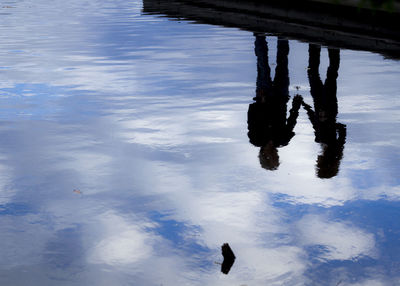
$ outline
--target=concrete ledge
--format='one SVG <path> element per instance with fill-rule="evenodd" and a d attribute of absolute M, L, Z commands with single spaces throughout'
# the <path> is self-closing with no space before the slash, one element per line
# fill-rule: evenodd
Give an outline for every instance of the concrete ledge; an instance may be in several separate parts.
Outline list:
<path fill-rule="evenodd" d="M 315 42 L 325 45 L 376 52 L 380 53 L 389 58 L 400 58 L 400 34 L 398 22 L 400 22 L 400 13 L 394 11 L 390 12 L 356 7 L 348 2 L 346 6 L 327 3 L 328 0 L 281 1 L 271 0 L 251 0 L 247 1 L 237 0 L 150 0 L 144 0 L 143 12 L 153 14 L 164 15 L 171 18 L 185 19 L 201 23 L 219 25 L 238 28 L 250 31 L 283 35 L 294 39 Z"/>

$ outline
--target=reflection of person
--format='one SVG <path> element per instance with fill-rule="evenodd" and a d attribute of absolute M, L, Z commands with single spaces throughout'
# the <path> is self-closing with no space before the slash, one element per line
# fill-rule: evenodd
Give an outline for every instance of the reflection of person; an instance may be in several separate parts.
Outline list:
<path fill-rule="evenodd" d="M 309 59 L 308 76 L 311 90 L 311 94 L 314 104 L 314 111 L 311 106 L 303 102 L 303 105 L 306 110 L 315 132 L 315 141 L 321 144 L 323 149 L 322 154 L 318 156 L 316 171 L 319 178 L 330 178 L 336 176 L 339 169 L 340 161 L 342 158 L 346 135 L 346 126 L 335 121 L 338 113 L 338 106 L 336 94 L 337 87 L 336 82 L 338 76 L 338 72 L 340 59 L 340 52 L 338 49 L 328 48 L 329 60 L 329 65 L 325 82 L 323 85 L 319 75 L 320 53 L 321 49 L 319 45 L 309 44 Z"/>
<path fill-rule="evenodd" d="M 287 104 L 289 100 L 289 81 L 288 62 L 289 44 L 287 39 L 278 38 L 277 49 L 277 62 L 274 80 L 271 80 L 269 63 L 268 62 L 268 46 L 264 35 L 259 35 L 255 34 L 255 52 L 257 59 L 257 84 L 255 102 L 249 105 L 248 116 L 248 136 L 252 144 L 260 148 L 259 159 L 262 167 L 269 170 L 276 170 L 279 165 L 279 159 L 277 147 L 286 146 L 294 135 L 293 131 L 297 118 L 302 99 L 299 95 L 294 97 L 289 117 L 287 119 Z"/>

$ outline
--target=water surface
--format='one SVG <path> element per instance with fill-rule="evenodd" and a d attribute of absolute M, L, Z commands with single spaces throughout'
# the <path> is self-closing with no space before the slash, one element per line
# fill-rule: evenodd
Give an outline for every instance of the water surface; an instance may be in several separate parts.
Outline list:
<path fill-rule="evenodd" d="M 260 75 L 255 48 L 256 35 L 245 31 L 144 14 L 141 1 L 84 1 L 54 2 L 40 1 L 5 1 L 0 9 L 0 285 L 398 285 L 400 278 L 400 183 L 399 179 L 400 63 L 369 52 L 340 50 L 336 97 L 338 105 L 336 122 L 346 126 L 346 135 L 336 156 L 337 171 L 326 178 L 318 176 L 318 157 L 324 152 L 324 143 L 316 142 L 315 133 L 304 105 L 299 108 L 293 137 L 277 150 L 280 164 L 271 170 L 260 165 L 260 147 L 249 143 L 248 109 L 257 102 L 257 79 Z M 309 43 L 288 39 L 288 117 L 295 94 L 300 94 L 305 104 L 315 111 L 309 78 Z M 227 241 L 237 257 L 227 276 L 220 272 L 221 245 Z M 278 40 L 276 36 L 266 35 L 272 80 L 275 74 Z M 329 64 L 328 48 L 321 46 L 319 74 L 324 84 Z"/>

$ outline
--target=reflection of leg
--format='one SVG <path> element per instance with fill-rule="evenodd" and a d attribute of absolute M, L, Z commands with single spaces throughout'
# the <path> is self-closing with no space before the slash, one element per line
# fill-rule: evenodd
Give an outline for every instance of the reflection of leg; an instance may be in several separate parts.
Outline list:
<path fill-rule="evenodd" d="M 336 96 L 336 81 L 338 76 L 338 72 L 340 59 L 340 51 L 337 49 L 330 49 L 328 50 L 329 56 L 329 66 L 327 72 L 327 77 L 325 83 L 326 88 L 328 93 L 331 94 L 335 94 Z"/>
<path fill-rule="evenodd" d="M 338 73 L 340 58 L 340 49 L 332 49 L 328 49 L 329 57 L 329 66 L 327 71 L 327 75 L 324 86 L 324 102 L 325 108 L 327 112 L 327 116 L 332 120 L 332 122 L 336 121 L 336 117 L 338 112 L 338 107 L 336 94 L 337 92 L 337 81 Z"/>
<path fill-rule="evenodd" d="M 257 95 L 260 93 L 266 93 L 269 88 L 270 90 L 271 84 L 270 69 L 268 59 L 268 47 L 265 36 L 257 35 L 255 34 L 256 39 L 255 40 L 255 52 L 257 59 Z"/>
<path fill-rule="evenodd" d="M 329 60 L 330 64 L 329 63 L 328 74 L 329 72 L 330 71 L 336 73 L 336 78 L 339 67 L 340 61 L 340 50 L 338 49 L 329 48 L 328 51 L 329 56 Z"/>
<path fill-rule="evenodd" d="M 309 67 L 308 65 L 309 70 L 314 70 L 317 74 L 318 72 L 320 61 L 320 54 L 321 48 L 319 45 L 313 44 L 309 44 Z"/>
<path fill-rule="evenodd" d="M 310 87 L 310 91 L 311 95 L 313 98 L 314 102 L 315 112 L 318 112 L 319 102 L 322 95 L 323 89 L 323 85 L 319 75 L 320 53 L 321 49 L 319 45 L 310 44 L 309 47 L 309 58 L 308 75 Z"/>
<path fill-rule="evenodd" d="M 310 88 L 310 92 L 313 99 L 314 105 L 314 112 L 309 105 L 304 104 L 306 110 L 315 132 L 315 141 L 320 142 L 319 116 L 321 105 L 321 98 L 323 91 L 323 85 L 319 75 L 320 53 L 321 49 L 319 45 L 309 44 L 309 58 L 308 75 Z"/>
<path fill-rule="evenodd" d="M 287 39 L 283 39 L 279 37 L 277 44 L 277 65 L 275 70 L 274 85 L 275 92 L 282 96 L 288 96 L 289 92 L 289 81 L 288 60 L 289 48 L 289 44 Z"/>

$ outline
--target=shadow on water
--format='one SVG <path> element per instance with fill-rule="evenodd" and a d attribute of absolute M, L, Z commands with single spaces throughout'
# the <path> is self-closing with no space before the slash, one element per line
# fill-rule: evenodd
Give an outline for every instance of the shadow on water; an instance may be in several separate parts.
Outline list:
<path fill-rule="evenodd" d="M 278 147 L 286 146 L 294 135 L 293 130 L 295 126 L 302 98 L 297 95 L 293 100 L 289 116 L 286 120 L 287 108 L 287 104 L 289 100 L 289 79 L 288 62 L 289 44 L 287 39 L 278 38 L 277 51 L 277 63 L 274 80 L 271 79 L 270 70 L 268 59 L 268 47 L 265 36 L 255 34 L 255 53 L 257 57 L 257 84 L 255 102 L 249 106 L 248 115 L 248 136 L 252 144 L 260 148 L 259 157 L 261 166 L 266 169 L 271 170 L 276 170 L 279 165 Z"/>
<path fill-rule="evenodd" d="M 319 73 L 320 55 L 321 46 L 309 44 L 309 58 L 308 75 L 311 92 L 314 104 L 314 111 L 308 103 L 303 102 L 303 105 L 306 110 L 315 132 L 315 141 L 321 144 L 322 150 L 322 154 L 318 156 L 316 170 L 318 178 L 330 178 L 336 176 L 339 170 L 340 162 L 343 156 L 343 152 L 346 136 L 346 126 L 335 121 L 338 113 L 338 106 L 336 94 L 337 86 L 336 81 L 338 76 L 338 72 L 340 59 L 340 51 L 337 49 L 328 48 L 329 60 L 329 66 L 327 72 L 325 83 L 322 83 Z"/>
<path fill-rule="evenodd" d="M 315 132 L 315 141 L 321 144 L 322 154 L 318 156 L 316 169 L 317 177 L 322 178 L 330 178 L 337 175 L 343 154 L 346 135 L 346 126 L 336 122 L 338 111 L 338 106 L 336 94 L 336 80 L 338 76 L 340 57 L 339 49 L 329 48 L 329 65 L 325 83 L 322 83 L 319 73 L 320 55 L 321 46 L 313 44 L 309 44 L 309 60 L 308 75 L 314 106 L 314 111 L 309 104 L 305 103 L 300 95 L 296 95 L 292 101 L 292 105 L 287 118 L 287 105 L 289 101 L 289 76 L 288 65 L 289 41 L 278 36 L 275 78 L 271 79 L 271 72 L 268 59 L 268 46 L 265 35 L 255 34 L 255 52 L 257 59 L 257 78 L 255 102 L 249 105 L 248 114 L 248 135 L 250 142 L 255 146 L 260 147 L 259 158 L 261 166 L 268 170 L 276 170 L 279 166 L 278 148 L 288 145 L 295 134 L 294 129 L 301 105 L 304 107 Z"/>

